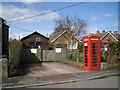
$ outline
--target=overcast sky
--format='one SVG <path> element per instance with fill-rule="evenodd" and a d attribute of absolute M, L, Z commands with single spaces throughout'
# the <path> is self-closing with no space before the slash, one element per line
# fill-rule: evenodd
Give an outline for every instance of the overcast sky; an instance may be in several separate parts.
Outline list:
<path fill-rule="evenodd" d="M 55 20 L 60 17 L 64 17 L 68 15 L 68 16 L 72 17 L 76 16 L 82 19 L 88 20 L 87 21 L 88 26 L 87 31 L 89 33 L 96 33 L 97 30 L 101 31 L 100 32 L 104 29 L 106 31 L 118 31 L 118 2 L 89 2 L 74 6 L 74 7 L 67 8 L 63 10 L 35 17 L 27 19 L 20 21 L 14 22 L 8 22 L 10 21 L 30 16 L 35 15 L 57 9 L 74 4 L 78 3 L 80 2 L 38 2 L 38 0 L 33 0 L 37 2 L 7 2 L 7 1 L 2 3 L 2 7 L 1 9 L 2 13 L 2 17 L 9 23 L 7 23 L 10 27 L 10 37 L 14 38 L 18 38 L 18 36 L 21 36 L 21 38 L 35 31 L 37 31 L 43 35 L 50 34 L 54 31 L 55 24 Z M 14 28 L 17 27 L 21 28 L 22 29 Z M 16 27 L 13 27 L 14 26 Z"/>

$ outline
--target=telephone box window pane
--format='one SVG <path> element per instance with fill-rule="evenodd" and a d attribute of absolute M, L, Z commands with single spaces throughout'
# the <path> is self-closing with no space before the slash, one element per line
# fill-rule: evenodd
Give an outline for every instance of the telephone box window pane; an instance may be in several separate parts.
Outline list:
<path fill-rule="evenodd" d="M 88 65 L 89 64 L 85 64 L 86 68 Z"/>
<path fill-rule="evenodd" d="M 86 45 L 85 47 L 85 51 L 88 51 L 88 49 Z"/>
<path fill-rule="evenodd" d="M 97 64 L 97 62 L 92 62 L 93 64 Z"/>
<path fill-rule="evenodd" d="M 93 57 L 97 57 L 97 55 L 93 55 Z"/>
<path fill-rule="evenodd" d="M 93 54 L 98 54 L 98 52 L 93 52 Z"/>
<path fill-rule="evenodd" d="M 90 40 L 88 39 L 84 39 L 84 41 Z"/>
<path fill-rule="evenodd" d="M 92 45 L 98 45 L 98 43 L 92 43 Z"/>
<path fill-rule="evenodd" d="M 88 63 L 88 61 L 85 61 L 85 63 Z"/>
<path fill-rule="evenodd" d="M 87 52 L 84 53 L 87 54 Z"/>
<path fill-rule="evenodd" d="M 92 66 L 95 67 L 97 66 L 98 54 L 98 43 L 92 43 Z"/>
<path fill-rule="evenodd" d="M 86 54 L 85 57 L 88 57 Z"/>
<path fill-rule="evenodd" d="M 93 60 L 97 60 L 97 58 L 93 58 Z"/>
<path fill-rule="evenodd" d="M 93 48 L 98 48 L 98 46 L 93 46 Z"/>
<path fill-rule="evenodd" d="M 98 40 L 98 38 L 91 38 L 91 40 Z"/>
<path fill-rule="evenodd" d="M 96 64 L 91 65 L 94 67 L 95 67 L 98 65 Z"/>
<path fill-rule="evenodd" d="M 85 66 L 88 67 L 88 57 L 87 52 L 88 54 L 87 50 L 88 52 L 88 48 L 87 44 L 84 46 L 85 50 L 85 55 L 84 53 L 85 61 Z"/>
<path fill-rule="evenodd" d="M 98 51 L 98 49 L 93 49 L 93 53 L 95 51 Z"/>

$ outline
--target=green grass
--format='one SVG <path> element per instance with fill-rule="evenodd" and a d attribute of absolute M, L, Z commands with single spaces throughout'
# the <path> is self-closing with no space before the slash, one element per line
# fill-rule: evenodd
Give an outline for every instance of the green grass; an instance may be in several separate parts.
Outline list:
<path fill-rule="evenodd" d="M 118 69 L 119 66 L 120 68 L 120 63 L 116 64 L 107 64 L 107 69 Z"/>

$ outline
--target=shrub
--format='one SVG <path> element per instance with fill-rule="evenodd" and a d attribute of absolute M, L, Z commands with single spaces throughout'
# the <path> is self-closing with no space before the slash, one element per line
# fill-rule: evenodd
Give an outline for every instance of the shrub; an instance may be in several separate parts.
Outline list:
<path fill-rule="evenodd" d="M 10 40 L 9 47 L 9 76 L 14 76 L 19 74 L 18 68 L 19 70 L 20 67 L 20 58 L 21 54 L 22 44 L 21 42 L 16 40 L 12 40 L 11 42 Z"/>
<path fill-rule="evenodd" d="M 101 51 L 100 56 L 101 62 L 107 62 L 107 53 L 105 51 L 104 53 L 102 52 Z"/>
<path fill-rule="evenodd" d="M 80 53 L 80 58 L 82 65 L 83 63 L 83 53 Z"/>
<path fill-rule="evenodd" d="M 113 63 L 120 63 L 120 45 L 119 47 L 120 43 L 119 41 L 117 42 L 109 42 L 107 54 L 108 55 L 107 62 L 112 64 Z"/>

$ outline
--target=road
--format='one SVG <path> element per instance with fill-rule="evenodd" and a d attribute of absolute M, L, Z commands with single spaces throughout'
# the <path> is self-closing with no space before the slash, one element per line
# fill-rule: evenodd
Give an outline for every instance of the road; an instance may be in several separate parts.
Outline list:
<path fill-rule="evenodd" d="M 51 85 L 41 86 L 35 86 L 31 88 L 118 88 L 118 76 L 112 76 L 110 77 L 101 79 L 89 80 L 75 82 L 60 84 Z"/>

